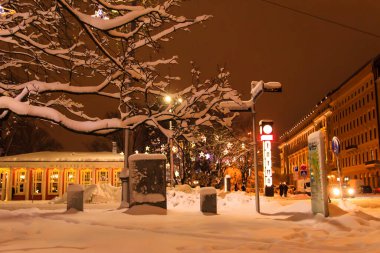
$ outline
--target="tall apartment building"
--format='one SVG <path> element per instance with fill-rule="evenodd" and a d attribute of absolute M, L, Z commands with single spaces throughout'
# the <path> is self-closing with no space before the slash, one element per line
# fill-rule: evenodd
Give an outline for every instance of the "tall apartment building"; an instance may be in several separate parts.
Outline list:
<path fill-rule="evenodd" d="M 325 151 L 326 159 L 325 164 L 328 171 L 329 180 L 336 181 L 338 176 L 337 171 L 337 162 L 331 148 L 331 141 L 334 136 L 338 137 L 341 143 L 341 151 L 338 158 L 341 171 L 341 179 L 346 181 L 350 179 L 362 179 L 365 185 L 369 185 L 373 187 L 380 187 L 380 169 L 379 152 L 380 148 L 379 129 L 380 121 L 379 123 L 380 108 L 379 104 L 380 88 L 380 57 L 379 55 L 361 68 L 334 90 L 332 91 L 315 106 L 315 109 L 292 128 L 281 136 L 279 145 L 281 162 L 281 172 L 286 178 L 289 183 L 299 178 L 299 170 L 302 165 L 308 167 L 307 155 L 308 151 L 307 146 L 307 138 L 310 133 L 319 130 L 323 131 L 325 135 Z"/>

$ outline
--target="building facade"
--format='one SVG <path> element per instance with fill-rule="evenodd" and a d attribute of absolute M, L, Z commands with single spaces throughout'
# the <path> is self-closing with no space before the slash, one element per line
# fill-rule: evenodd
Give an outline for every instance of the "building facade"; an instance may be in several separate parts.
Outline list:
<path fill-rule="evenodd" d="M 124 165 L 124 155 L 110 152 L 93 152 L 89 153 L 81 152 L 39 152 L 35 153 L 25 154 L 4 157 L 0 157 L 0 200 L 47 200 L 62 196 L 67 190 L 69 183 L 81 184 L 85 187 L 89 185 L 105 183 L 115 186 L 121 186 L 120 173 Z"/>
<path fill-rule="evenodd" d="M 380 172 L 379 149 L 380 145 L 379 132 L 379 115 L 380 111 L 379 102 L 380 78 L 379 80 L 380 68 L 380 57 L 378 56 L 366 64 L 356 72 L 336 89 L 332 91 L 316 105 L 313 111 L 291 129 L 283 134 L 280 139 L 281 172 L 285 175 L 290 183 L 300 178 L 300 167 L 304 166 L 308 167 L 307 154 L 308 156 L 307 142 L 307 138 L 309 134 L 320 129 L 325 135 L 325 154 L 326 158 L 325 165 L 328 171 L 328 180 L 335 182 L 339 180 L 347 181 L 351 179 L 362 179 L 364 185 L 369 185 L 372 187 L 380 187 Z M 331 147 L 331 141 L 334 136 L 339 137 L 341 150 L 338 157 L 334 156 Z M 339 178 L 337 167 L 338 163 L 341 171 L 341 178 Z"/>

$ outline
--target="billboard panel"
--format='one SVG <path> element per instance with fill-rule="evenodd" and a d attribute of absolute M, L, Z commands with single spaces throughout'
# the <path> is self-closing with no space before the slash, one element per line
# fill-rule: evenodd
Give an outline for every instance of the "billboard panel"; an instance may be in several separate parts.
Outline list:
<path fill-rule="evenodd" d="M 312 209 L 313 213 L 322 213 L 326 218 L 329 214 L 328 208 L 327 187 L 327 180 L 325 164 L 324 140 L 322 131 L 318 131 L 313 133 L 308 136 L 308 159 L 310 176 L 311 188 L 311 199 Z"/>

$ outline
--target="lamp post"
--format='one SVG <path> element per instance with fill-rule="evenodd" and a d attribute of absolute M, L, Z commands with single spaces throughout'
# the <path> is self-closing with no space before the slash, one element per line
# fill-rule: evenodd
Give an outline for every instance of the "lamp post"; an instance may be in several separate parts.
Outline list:
<path fill-rule="evenodd" d="M 173 141 L 172 137 L 168 137 L 169 152 L 170 166 L 170 183 L 173 187 L 174 185 L 174 165 L 173 148 Z M 173 99 L 172 98 L 170 95 L 166 95 L 164 98 L 165 103 L 170 105 L 171 104 Z M 169 124 L 169 130 L 171 130 L 173 129 L 172 122 L 170 119 Z M 182 102 L 182 99 L 179 99 L 179 102 Z"/>
<path fill-rule="evenodd" d="M 265 83 L 261 80 L 262 81 L 251 81 L 251 99 L 247 101 L 241 101 L 241 104 L 234 101 L 227 101 L 220 103 L 220 106 L 228 109 L 233 112 L 252 112 L 252 128 L 253 148 L 253 152 L 255 180 L 255 196 L 256 212 L 260 214 L 259 191 L 258 177 L 257 158 L 257 147 L 255 119 L 255 105 L 256 101 L 260 95 L 264 92 L 282 92 L 282 84 L 278 82 L 269 82 Z M 249 171 L 249 177 L 251 174 L 251 168 Z"/>

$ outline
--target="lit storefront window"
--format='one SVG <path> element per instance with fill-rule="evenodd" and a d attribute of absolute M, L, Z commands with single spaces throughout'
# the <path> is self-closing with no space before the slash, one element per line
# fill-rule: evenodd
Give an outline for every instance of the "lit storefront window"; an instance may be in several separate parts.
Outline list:
<path fill-rule="evenodd" d="M 109 181 L 108 170 L 106 169 L 102 169 L 97 171 L 97 183 L 108 183 Z"/>
<path fill-rule="evenodd" d="M 87 170 L 82 170 L 81 173 L 81 183 L 83 186 L 87 186 L 92 184 L 92 172 L 93 171 L 85 169 Z"/>
<path fill-rule="evenodd" d="M 117 187 L 121 187 L 121 183 L 120 176 L 121 171 L 119 168 L 118 170 L 114 170 L 113 175 L 113 186 Z"/>
<path fill-rule="evenodd" d="M 25 194 L 25 190 L 26 174 L 26 170 L 22 169 L 16 171 L 15 182 L 15 193 L 18 194 Z"/>
<path fill-rule="evenodd" d="M 42 180 L 43 174 L 42 170 L 38 169 L 40 170 L 34 170 L 33 173 L 33 190 L 32 188 L 33 194 L 41 194 L 42 192 Z"/>
<path fill-rule="evenodd" d="M 67 191 L 67 188 L 69 184 L 74 184 L 76 180 L 76 171 L 73 169 L 69 169 L 65 171 L 65 187 L 64 191 Z"/>
<path fill-rule="evenodd" d="M 50 171 L 49 172 L 49 194 L 58 194 L 58 190 L 59 176 L 59 170 L 52 170 Z"/>

